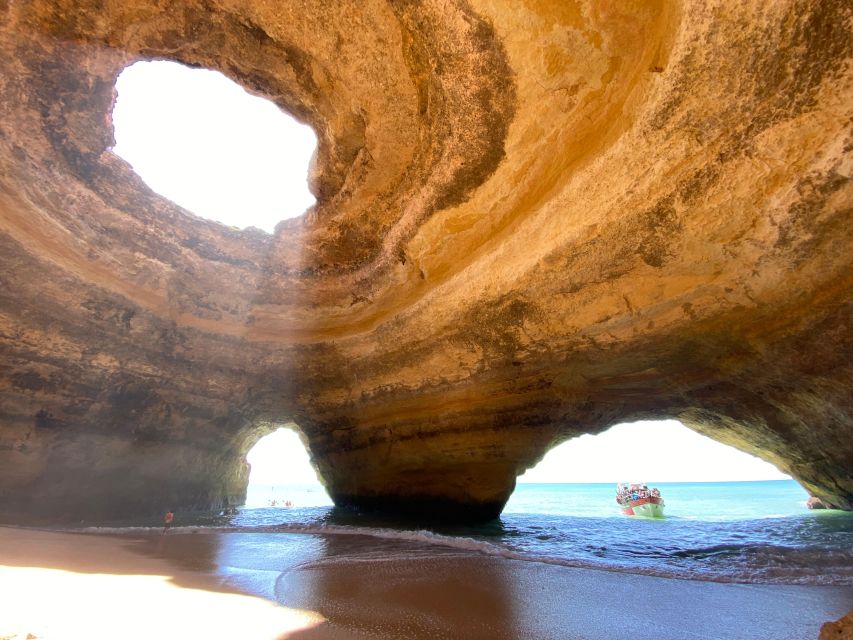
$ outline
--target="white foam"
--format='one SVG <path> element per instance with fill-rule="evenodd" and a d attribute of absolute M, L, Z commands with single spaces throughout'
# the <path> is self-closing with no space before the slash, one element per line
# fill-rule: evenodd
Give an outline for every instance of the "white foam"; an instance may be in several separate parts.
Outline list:
<path fill-rule="evenodd" d="M 582 559 L 531 553 L 482 540 L 460 536 L 450 536 L 423 530 L 400 530 L 339 525 L 276 524 L 250 527 L 224 526 L 194 526 L 172 527 L 167 535 L 230 533 L 277 533 L 330 536 L 363 536 L 376 539 L 391 540 L 455 549 L 464 552 L 524 562 L 533 562 L 570 568 L 637 574 L 659 577 L 730 583 L 852 585 L 851 568 L 846 566 L 829 567 L 824 566 L 810 570 L 799 567 L 790 570 L 778 565 L 729 567 L 725 574 L 710 572 L 705 568 L 655 566 L 651 567 L 620 563 L 616 560 L 598 561 L 587 558 Z M 149 535 L 162 533 L 162 527 L 88 527 L 80 529 L 65 529 L 70 532 L 111 535 Z M 337 563 L 372 562 L 415 557 L 407 551 L 405 555 L 395 554 L 383 558 L 372 555 L 344 555 L 325 558 L 307 565 Z"/>

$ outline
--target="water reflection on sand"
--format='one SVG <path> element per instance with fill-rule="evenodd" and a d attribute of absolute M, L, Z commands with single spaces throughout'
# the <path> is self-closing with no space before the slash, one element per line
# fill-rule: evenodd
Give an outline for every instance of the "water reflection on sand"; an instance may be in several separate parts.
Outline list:
<path fill-rule="evenodd" d="M 327 620 L 319 626 L 287 637 L 303 640 L 326 638 L 462 638 L 494 640 L 524 638 L 621 638 L 660 640 L 690 638 L 793 638 L 816 637 L 821 623 L 842 616 L 853 604 L 853 588 L 788 585 L 749 585 L 709 583 L 579 569 L 494 557 L 405 540 L 378 539 L 361 535 L 325 535 L 259 532 L 168 535 L 150 542 L 153 553 L 195 571 L 214 574 L 224 588 L 266 597 L 290 608 L 316 611 Z"/>

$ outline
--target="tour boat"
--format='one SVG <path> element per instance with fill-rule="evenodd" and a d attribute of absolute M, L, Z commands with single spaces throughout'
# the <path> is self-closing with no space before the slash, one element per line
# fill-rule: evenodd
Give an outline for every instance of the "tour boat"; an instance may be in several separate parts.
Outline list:
<path fill-rule="evenodd" d="M 616 490 L 616 501 L 624 515 L 657 518 L 663 517 L 664 501 L 657 488 L 649 489 L 646 484 L 625 484 L 619 483 Z"/>

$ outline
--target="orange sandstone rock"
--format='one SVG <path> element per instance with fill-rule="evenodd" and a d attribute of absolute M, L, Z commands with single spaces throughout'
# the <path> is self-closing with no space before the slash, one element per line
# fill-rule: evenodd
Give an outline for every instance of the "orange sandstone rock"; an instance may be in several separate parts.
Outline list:
<path fill-rule="evenodd" d="M 674 417 L 700 432 L 771 461 L 829 506 L 853 509 L 853 405 L 851 401 L 851 119 L 853 115 L 851 9 L 832 0 L 809 3 L 715 0 L 711 2 L 481 1 L 282 3 L 30 0 L 0 6 L 0 511 L 54 519 L 160 513 L 162 506 L 212 508 L 241 501 L 246 486 L 245 452 L 260 436 L 283 423 L 296 422 L 333 497 L 341 504 L 484 518 L 498 514 L 520 474 L 559 441 L 633 419 Z M 160 57 L 219 70 L 313 126 L 320 142 L 310 181 L 319 203 L 301 218 L 280 223 L 274 235 L 232 229 L 200 219 L 153 193 L 110 151 L 115 77 L 133 61 Z"/>
<path fill-rule="evenodd" d="M 819 640 L 849 640 L 853 639 L 853 610 L 842 618 L 836 621 L 823 624 L 820 631 Z"/>

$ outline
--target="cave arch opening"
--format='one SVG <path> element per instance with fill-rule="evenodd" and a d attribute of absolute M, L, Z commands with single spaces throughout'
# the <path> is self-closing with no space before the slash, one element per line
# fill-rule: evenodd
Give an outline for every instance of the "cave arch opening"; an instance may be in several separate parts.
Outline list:
<path fill-rule="evenodd" d="M 223 74 L 207 69 L 192 68 L 170 61 L 139 61 L 125 68 L 116 81 L 117 96 L 112 114 L 115 142 L 112 152 L 126 161 L 151 189 L 197 216 L 239 228 L 254 227 L 271 233 L 281 220 L 300 216 L 316 202 L 306 179 L 318 141 L 314 131 L 285 113 L 270 101 L 250 94 Z"/>
<path fill-rule="evenodd" d="M 714 515 L 715 509 L 722 518 L 757 517 L 804 512 L 808 493 L 793 479 L 768 462 L 696 432 L 676 420 L 646 420 L 615 425 L 597 435 L 585 435 L 563 442 L 549 450 L 541 462 L 518 478 L 516 489 L 507 504 L 505 512 L 531 511 L 541 504 L 569 515 L 618 515 L 613 491 L 617 482 L 645 482 L 659 487 L 667 500 L 667 514 L 700 517 Z"/>
<path fill-rule="evenodd" d="M 310 454 L 295 425 L 287 425 L 276 429 L 260 438 L 252 446 L 246 455 L 246 460 L 250 466 L 245 507 L 250 508 L 275 507 L 302 507 L 331 506 L 332 502 L 311 461 Z"/>

